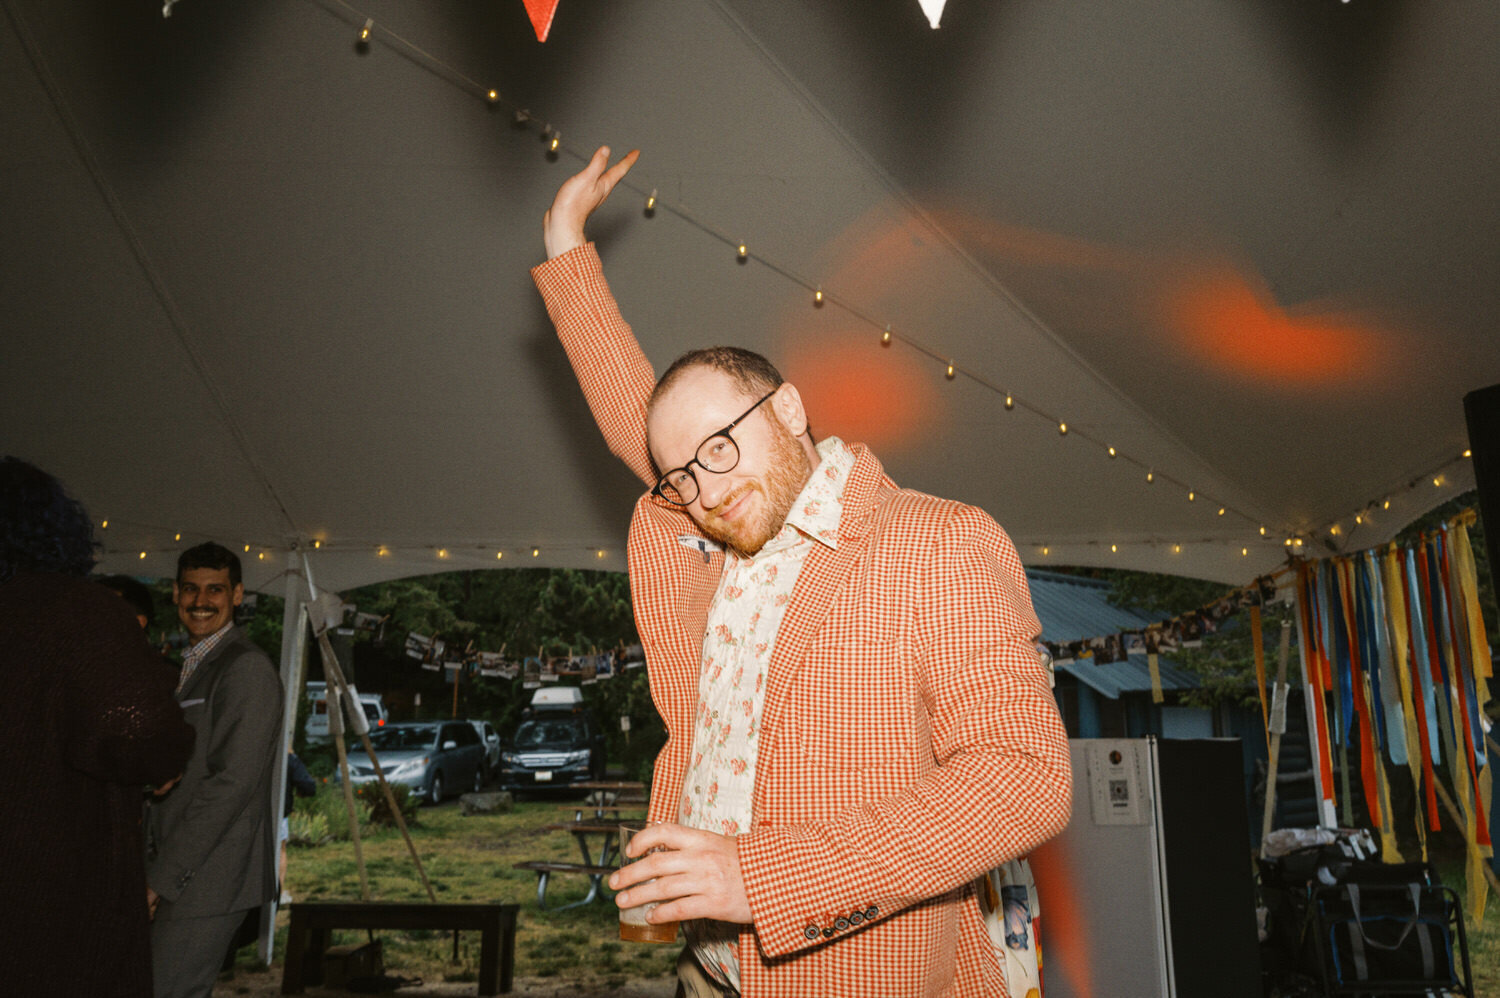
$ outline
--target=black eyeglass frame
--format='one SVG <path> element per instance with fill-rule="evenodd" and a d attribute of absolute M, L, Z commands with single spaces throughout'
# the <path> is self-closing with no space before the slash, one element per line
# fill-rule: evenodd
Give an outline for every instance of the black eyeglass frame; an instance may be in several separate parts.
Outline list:
<path fill-rule="evenodd" d="M 706 471 L 718 474 L 727 473 L 737 467 L 740 459 L 740 447 L 731 435 L 731 431 L 780 390 L 781 384 L 777 387 L 763 396 L 729 424 L 704 438 L 695 451 L 694 455 L 685 465 L 670 469 L 658 476 L 657 480 L 650 493 L 667 502 L 680 507 L 688 506 L 696 499 L 702 488 L 691 468 L 695 463 Z M 723 470 L 710 469 L 699 460 L 698 455 L 708 443 L 719 437 L 725 437 L 735 447 L 735 461 Z M 669 477 L 680 472 L 684 472 L 695 482 L 695 491 L 692 498 L 684 501 L 674 500 L 664 493 L 664 484 Z"/>

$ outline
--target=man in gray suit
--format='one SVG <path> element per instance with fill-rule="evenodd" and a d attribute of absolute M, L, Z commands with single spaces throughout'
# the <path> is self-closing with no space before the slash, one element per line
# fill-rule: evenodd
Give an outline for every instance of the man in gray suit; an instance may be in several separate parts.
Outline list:
<path fill-rule="evenodd" d="M 148 819 L 147 900 L 153 910 L 152 947 L 156 998 L 206 998 L 210 993 L 232 937 L 247 912 L 274 897 L 276 864 L 274 783 L 281 755 L 283 689 L 273 663 L 234 623 L 234 610 L 244 599 L 239 557 L 219 544 L 204 543 L 182 553 L 173 589 L 179 617 L 190 639 L 176 693 L 185 718 L 197 732 L 197 742 L 179 783 L 151 803 Z"/>

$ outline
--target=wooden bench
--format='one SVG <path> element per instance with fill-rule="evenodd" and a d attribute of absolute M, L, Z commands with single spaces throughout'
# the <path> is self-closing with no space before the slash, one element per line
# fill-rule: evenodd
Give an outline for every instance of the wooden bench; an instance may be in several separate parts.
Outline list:
<path fill-rule="evenodd" d="M 302 994 L 305 986 L 323 983 L 323 959 L 334 929 L 408 929 L 475 930 L 482 932 L 477 995 L 487 996 L 510 992 L 513 980 L 517 904 L 398 902 L 297 902 L 290 905 L 290 920 L 281 994 Z"/>
<path fill-rule="evenodd" d="M 590 903 L 600 897 L 603 879 L 618 868 L 617 866 L 557 861 L 539 861 L 516 862 L 514 868 L 536 872 L 538 877 L 537 900 L 539 909 L 561 911 Z M 577 873 L 587 875 L 590 881 L 589 891 L 583 899 L 553 908 L 548 909 L 545 898 L 552 873 Z"/>

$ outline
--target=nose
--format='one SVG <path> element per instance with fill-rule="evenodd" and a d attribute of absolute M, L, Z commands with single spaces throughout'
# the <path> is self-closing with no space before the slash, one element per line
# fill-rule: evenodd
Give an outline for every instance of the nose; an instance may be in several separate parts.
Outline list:
<path fill-rule="evenodd" d="M 727 489 L 727 476 L 704 469 L 695 471 L 699 489 L 698 503 L 706 510 L 713 509 L 719 505 Z"/>

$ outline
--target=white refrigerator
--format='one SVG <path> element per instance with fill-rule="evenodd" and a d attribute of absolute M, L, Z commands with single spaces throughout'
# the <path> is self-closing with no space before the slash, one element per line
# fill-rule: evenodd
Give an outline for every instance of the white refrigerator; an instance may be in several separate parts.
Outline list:
<path fill-rule="evenodd" d="M 1254 876 L 1240 742 L 1236 739 L 1147 739 L 1086 739 L 1070 741 L 1074 783 L 1072 819 L 1063 833 L 1030 856 L 1041 902 L 1037 930 L 1041 944 L 1043 995 L 1052 998 L 1262 998 L 1255 910 Z"/>

